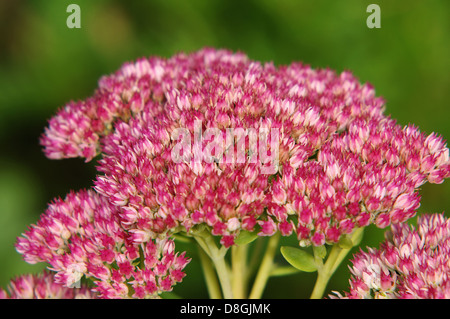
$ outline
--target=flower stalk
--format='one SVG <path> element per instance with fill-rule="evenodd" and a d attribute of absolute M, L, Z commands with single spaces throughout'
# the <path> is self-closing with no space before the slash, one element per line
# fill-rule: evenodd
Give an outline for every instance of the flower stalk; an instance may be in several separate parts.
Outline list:
<path fill-rule="evenodd" d="M 247 266 L 247 262 L 248 244 L 232 246 L 231 250 L 232 266 L 232 285 L 234 298 L 238 299 L 242 299 L 246 297 L 247 289 L 248 271 Z"/>
<path fill-rule="evenodd" d="M 218 281 L 214 266 L 209 257 L 200 246 L 198 250 L 199 252 L 200 262 L 201 262 L 203 273 L 205 280 L 209 296 L 212 299 L 221 299 L 222 295 L 219 281 Z"/>
<path fill-rule="evenodd" d="M 223 298 L 228 299 L 233 299 L 233 291 L 231 283 L 230 269 L 226 262 L 225 257 L 228 249 L 223 246 L 220 248 L 218 248 L 211 234 L 205 231 L 203 231 L 193 236 L 199 245 L 204 251 L 208 256 L 214 265 L 222 290 Z"/>
<path fill-rule="evenodd" d="M 339 242 L 333 245 L 325 264 L 319 263 L 318 268 L 318 276 L 310 298 L 313 299 L 318 299 L 322 298 L 327 285 L 331 277 L 350 251 L 361 239 L 364 228 L 357 228 L 353 233 L 351 238 L 352 246 L 347 248 L 342 248 Z"/>
<path fill-rule="evenodd" d="M 280 233 L 277 232 L 269 239 L 267 247 L 259 269 L 249 297 L 251 299 L 260 299 L 262 295 L 273 268 L 273 261 L 275 254 L 277 250 L 280 237 Z"/>

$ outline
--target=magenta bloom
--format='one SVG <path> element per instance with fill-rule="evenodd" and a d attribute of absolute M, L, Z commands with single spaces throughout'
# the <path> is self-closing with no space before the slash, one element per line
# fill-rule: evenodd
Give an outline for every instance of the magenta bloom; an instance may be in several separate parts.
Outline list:
<path fill-rule="evenodd" d="M 93 291 L 98 293 L 101 298 L 154 297 L 164 291 L 170 291 L 173 285 L 181 281 L 184 276 L 183 269 L 189 261 L 183 254 L 174 253 L 174 243 L 169 239 L 147 239 L 145 244 L 139 245 L 132 242 L 130 237 L 120 225 L 116 207 L 108 202 L 106 198 L 99 195 L 92 191 L 81 191 L 68 194 L 65 200 L 57 200 L 49 206 L 45 214 L 43 214 L 37 224 L 31 226 L 17 242 L 16 247 L 17 251 L 22 254 L 28 263 L 45 262 L 49 263 L 49 269 L 56 272 L 55 282 L 65 287 L 72 287 L 84 276 L 93 280 L 95 285 Z"/>
<path fill-rule="evenodd" d="M 151 57 L 124 64 L 117 72 L 101 78 L 93 95 L 84 101 L 70 102 L 53 117 L 41 138 L 45 154 L 52 159 L 80 157 L 88 161 L 98 159 L 98 172 L 91 189 L 72 192 L 64 199 L 56 199 L 36 223 L 17 240 L 16 248 L 28 263 L 45 262 L 54 273 L 55 283 L 71 288 L 83 278 L 93 282 L 92 292 L 100 298 L 153 298 L 173 288 L 185 276 L 184 269 L 191 259 L 175 250 L 174 235 L 193 237 L 214 265 L 225 297 L 244 296 L 245 289 L 239 286 L 250 276 L 233 277 L 225 259 L 226 249 L 239 243 L 238 236 L 243 233 L 251 240 L 258 236 L 273 236 L 271 240 L 278 240 L 276 234 L 297 236 L 300 246 L 338 243 L 342 237 L 372 223 L 382 228 L 403 222 L 415 215 L 420 203 L 418 188 L 426 182 L 441 183 L 450 176 L 449 150 L 441 137 L 434 133 L 426 135 L 413 126 L 402 127 L 384 113 L 384 102 L 369 84 L 361 84 L 349 71 L 338 74 L 328 69 L 315 69 L 300 63 L 277 67 L 272 64 L 253 61 L 243 54 L 206 48 L 190 54 L 178 54 L 170 58 Z M 269 250 L 250 296 L 258 296 L 272 266 L 267 262 L 274 253 L 273 246 Z M 324 269 L 314 264 L 317 259 L 305 257 L 309 269 Z M 233 260 L 247 252 L 235 247 Z M 209 274 L 206 279 L 210 289 L 216 286 Z M 233 264 L 244 272 L 247 268 L 237 262 Z M 219 247 L 211 235 L 218 237 Z M 385 286 L 390 278 L 381 280 Z"/>
<path fill-rule="evenodd" d="M 135 235 L 135 242 L 180 230 L 179 225 L 187 232 L 196 224 L 206 224 L 214 235 L 221 236 L 223 245 L 230 246 L 241 230 L 257 231 L 260 236 L 270 236 L 279 230 L 285 236 L 295 233 L 302 245 L 319 245 L 337 242 L 342 235 L 372 223 L 383 228 L 393 223 L 402 222 L 415 215 L 420 199 L 416 189 L 426 182 L 440 183 L 450 175 L 449 151 L 441 137 L 433 133 L 427 136 L 412 126 L 402 127 L 383 113 L 385 104 L 368 84 L 361 85 L 348 71 L 338 74 L 329 69 L 316 70 L 299 63 L 278 67 L 253 61 L 242 54 L 223 50 L 205 49 L 188 55 L 179 54 L 167 59 L 153 57 L 126 64 L 115 73 L 102 78 L 94 95 L 85 101 L 68 103 L 51 121 L 41 141 L 49 158 L 85 157 L 87 161 L 100 154 L 95 190 L 117 208 L 121 226 Z M 255 140 L 251 132 L 278 133 Z M 191 147 L 179 152 L 180 145 Z"/>
<path fill-rule="evenodd" d="M 44 272 L 35 276 L 30 274 L 20 276 L 12 280 L 9 284 L 6 290 L 0 289 L 0 299 L 96 299 L 96 294 L 91 292 L 87 286 L 81 284 L 79 288 L 68 288 L 54 282 L 54 274 L 48 272 Z"/>
<path fill-rule="evenodd" d="M 386 241 L 380 245 L 380 249 L 369 248 L 367 252 L 362 251 L 354 256 L 353 265 L 350 269 L 352 274 L 350 281 L 350 292 L 343 294 L 335 294 L 340 298 L 409 298 L 432 299 L 450 299 L 450 266 L 448 259 L 450 252 L 450 220 L 441 214 L 419 216 L 416 228 L 405 224 L 393 224 L 390 232 L 386 232 Z"/>

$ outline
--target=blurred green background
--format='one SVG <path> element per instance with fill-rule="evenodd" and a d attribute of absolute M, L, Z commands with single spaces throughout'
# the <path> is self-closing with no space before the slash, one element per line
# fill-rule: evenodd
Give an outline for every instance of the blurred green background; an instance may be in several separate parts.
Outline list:
<path fill-rule="evenodd" d="M 79 159 L 56 161 L 44 158 L 38 142 L 48 119 L 62 106 L 71 100 L 83 99 L 92 94 L 100 77 L 116 71 L 124 62 L 151 55 L 170 56 L 181 51 L 191 52 L 205 46 L 245 51 L 251 59 L 273 62 L 278 65 L 300 60 L 315 67 L 329 67 L 338 71 L 350 70 L 363 82 L 370 82 L 387 102 L 386 112 L 403 124 L 413 123 L 426 133 L 438 132 L 446 139 L 450 138 L 449 116 L 450 86 L 450 0 L 410 1 L 327 1 L 247 0 L 207 1 L 203 0 L 177 1 L 35 0 L 0 0 L 0 286 L 4 287 L 11 277 L 27 272 L 38 272 L 43 265 L 27 265 L 13 247 L 16 239 L 30 223 L 34 223 L 52 199 L 66 194 L 69 190 L 90 187 L 95 174 L 95 163 L 86 164 Z M 268 298 L 304 298 L 309 296 L 316 274 L 304 274 L 270 280 L 264 296 Z M 450 212 L 450 185 L 448 181 L 442 185 L 423 185 L 421 192 L 423 196 L 420 212 Z M 207 297 L 195 251 L 189 251 L 195 260 L 187 267 L 188 274 L 183 283 L 176 287 L 175 292 L 192 298 Z M 328 286 L 327 292 L 348 290 L 348 268 L 344 263 Z M 69 29 L 66 25 L 67 7 L 71 2 L 81 6 L 81 29 Z M 381 7 L 381 29 L 370 29 L 366 26 L 367 6 L 375 2 Z M 376 246 L 383 237 L 383 231 L 369 226 L 361 246 Z"/>

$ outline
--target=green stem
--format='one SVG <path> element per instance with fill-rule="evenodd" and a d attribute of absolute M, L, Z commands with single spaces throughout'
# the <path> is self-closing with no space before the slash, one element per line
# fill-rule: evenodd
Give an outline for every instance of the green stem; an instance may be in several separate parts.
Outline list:
<path fill-rule="evenodd" d="M 194 235 L 194 237 L 200 246 L 205 252 L 209 257 L 214 265 L 217 273 L 220 284 L 222 288 L 223 297 L 227 299 L 233 299 L 233 293 L 230 280 L 230 271 L 228 266 L 225 260 L 225 256 L 227 251 L 224 247 L 218 248 L 216 244 L 212 235 L 206 232 L 205 232 Z"/>
<path fill-rule="evenodd" d="M 249 297 L 251 299 L 260 299 L 262 295 L 273 267 L 273 259 L 277 250 L 280 236 L 278 232 L 272 236 L 269 241 L 266 250 L 265 254 L 263 258 Z"/>
<path fill-rule="evenodd" d="M 247 268 L 247 278 L 250 278 L 256 272 L 257 268 L 257 267 L 260 263 L 261 259 L 261 254 L 263 250 L 263 245 L 265 241 L 264 240 L 265 238 L 260 237 L 255 240 L 253 245 L 252 246 L 252 250 L 251 254 L 249 258 L 249 264 Z"/>
<path fill-rule="evenodd" d="M 289 275 L 296 274 L 300 272 L 300 270 L 295 268 L 291 266 L 281 266 L 277 267 L 273 267 L 271 272 L 270 275 L 272 277 L 277 277 Z"/>
<path fill-rule="evenodd" d="M 352 248 L 341 248 L 338 243 L 334 244 L 328 257 L 324 265 L 318 269 L 318 275 L 313 291 L 311 295 L 311 299 L 318 299 L 322 298 L 324 292 L 329 281 L 331 277 Z M 360 240 L 364 228 L 357 228 L 352 235 L 352 241 L 355 242 L 355 240 Z"/>
<path fill-rule="evenodd" d="M 318 270 L 318 275 L 313 291 L 311 295 L 311 299 L 318 299 L 322 298 L 325 289 L 332 274 L 332 269 L 335 269 L 334 265 L 338 259 L 339 255 L 341 254 L 342 248 L 340 248 L 338 244 L 334 244 L 325 264 L 320 268 Z"/>
<path fill-rule="evenodd" d="M 219 283 L 212 263 L 208 256 L 203 250 L 204 249 L 199 249 L 200 259 L 208 291 L 209 295 L 211 299 L 221 299 L 222 297 Z"/>
<path fill-rule="evenodd" d="M 353 247 L 349 249 L 343 249 L 338 256 L 334 266 L 331 270 L 332 273 L 334 273 L 346 256 L 350 250 L 354 247 L 359 245 L 362 239 L 363 234 L 364 230 L 364 227 L 360 227 L 362 228 L 357 228 L 353 233 L 351 239 L 353 243 Z"/>
<path fill-rule="evenodd" d="M 247 268 L 247 257 L 248 245 L 241 245 L 237 246 L 232 246 L 231 254 L 232 260 L 232 286 L 234 298 L 241 299 L 245 298 L 246 292 L 247 271 L 246 266 Z"/>

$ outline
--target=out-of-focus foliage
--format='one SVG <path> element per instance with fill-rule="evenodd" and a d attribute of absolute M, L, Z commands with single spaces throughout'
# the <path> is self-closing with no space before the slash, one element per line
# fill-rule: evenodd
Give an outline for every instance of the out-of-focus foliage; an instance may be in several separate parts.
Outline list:
<path fill-rule="evenodd" d="M 450 2 L 444 0 L 414 1 L 381 1 L 279 0 L 214 1 L 194 0 L 187 1 L 163 0 L 156 1 L 58 0 L 41 1 L 29 0 L 2 0 L 0 7 L 0 286 L 5 286 L 12 276 L 42 270 L 42 265 L 27 265 L 13 248 L 15 238 L 37 219 L 52 199 L 66 194 L 69 190 L 90 187 L 95 173 L 95 163 L 86 164 L 79 160 L 52 161 L 43 157 L 38 139 L 52 114 L 70 100 L 84 99 L 92 93 L 102 75 L 114 72 L 123 62 L 150 55 L 170 56 L 181 51 L 191 52 L 205 46 L 210 46 L 243 51 L 255 60 L 271 61 L 278 66 L 300 60 L 315 67 L 328 67 L 338 71 L 351 70 L 361 81 L 373 83 L 378 94 L 386 99 L 386 112 L 403 124 L 413 123 L 426 133 L 437 132 L 450 139 L 450 95 Z M 308 298 L 316 274 L 297 275 L 270 280 L 264 298 Z M 450 212 L 450 184 L 423 186 L 421 212 Z M 195 258 L 186 269 L 188 275 L 176 291 L 181 295 L 206 298 L 203 281 L 195 251 L 187 251 Z M 370 29 L 366 26 L 367 6 L 375 2 L 381 7 L 381 29 Z M 81 29 L 69 29 L 66 25 L 67 5 L 77 3 L 81 9 Z M 326 291 L 347 289 L 348 284 L 348 268 L 343 263 Z M 384 232 L 370 227 L 361 245 L 377 246 Z"/>

